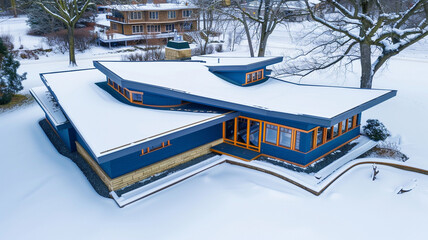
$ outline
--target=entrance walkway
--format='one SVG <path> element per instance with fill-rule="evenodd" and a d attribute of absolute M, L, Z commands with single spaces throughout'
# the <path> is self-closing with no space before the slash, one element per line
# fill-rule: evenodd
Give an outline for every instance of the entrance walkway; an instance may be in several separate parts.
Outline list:
<path fill-rule="evenodd" d="M 211 151 L 221 154 L 230 156 L 246 161 L 250 161 L 258 157 L 260 154 L 259 152 L 250 150 L 245 148 L 235 146 L 231 144 L 226 143 L 222 143 L 220 144 L 215 146 L 211 148 Z"/>

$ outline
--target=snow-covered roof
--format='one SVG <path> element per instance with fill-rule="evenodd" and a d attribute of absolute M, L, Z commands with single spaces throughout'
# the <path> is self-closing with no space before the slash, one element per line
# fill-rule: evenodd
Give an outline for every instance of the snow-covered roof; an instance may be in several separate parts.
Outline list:
<path fill-rule="evenodd" d="M 190 59 L 193 60 L 204 61 L 206 66 L 243 66 L 256 63 L 263 62 L 275 59 L 279 57 L 255 57 L 251 58 L 247 57 L 226 57 L 206 56 L 194 56 Z"/>
<path fill-rule="evenodd" d="M 276 113 L 297 116 L 301 119 L 308 117 L 312 119 L 327 119 L 331 122 L 337 115 L 346 114 L 350 110 L 365 105 L 364 110 L 395 95 L 395 91 L 387 90 L 361 89 L 294 84 L 289 82 L 274 79 L 270 79 L 264 83 L 248 87 L 241 87 L 228 82 L 208 71 L 207 67 L 199 62 L 121 62 L 101 61 L 94 64 L 103 72 L 103 68 L 124 80 L 140 83 L 144 86 L 153 90 L 170 94 L 188 101 L 195 101 L 204 104 L 218 105 L 231 110 L 249 109 L 262 110 L 264 114 Z M 382 97 L 378 102 L 373 100 Z"/>
<path fill-rule="evenodd" d="M 41 107 L 49 117 L 53 124 L 57 127 L 68 122 L 67 118 L 65 116 L 51 94 L 46 87 L 42 86 L 43 87 L 36 87 L 31 89 L 30 92 L 35 99 Z"/>
<path fill-rule="evenodd" d="M 181 4 L 171 3 L 167 3 L 153 4 L 147 3 L 149 4 L 138 4 L 118 5 L 109 5 L 104 8 L 112 9 L 120 11 L 161 11 L 172 10 L 189 9 L 193 9 L 198 8 L 194 5 L 190 4 L 179 3 Z"/>
<path fill-rule="evenodd" d="M 199 113 L 151 109 L 133 106 L 120 102 L 104 90 L 94 83 L 105 81 L 105 75 L 96 69 L 84 70 L 43 74 L 43 77 L 48 85 L 58 98 L 58 102 L 65 112 L 70 121 L 89 146 L 95 156 L 98 157 L 131 147 L 168 134 L 195 126 L 215 119 L 222 118 L 225 114 Z M 44 87 L 35 89 L 35 91 L 46 91 Z"/>

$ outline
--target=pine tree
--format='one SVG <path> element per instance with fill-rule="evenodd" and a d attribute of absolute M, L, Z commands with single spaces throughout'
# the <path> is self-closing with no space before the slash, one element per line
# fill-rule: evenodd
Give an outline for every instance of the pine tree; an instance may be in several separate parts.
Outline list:
<path fill-rule="evenodd" d="M 20 63 L 14 59 L 13 55 L 8 50 L 4 44 L 2 39 L 0 39 L 0 104 L 6 104 L 10 102 L 13 95 L 23 89 L 21 82 L 26 79 L 26 73 L 21 75 L 16 72 L 19 67 Z"/>

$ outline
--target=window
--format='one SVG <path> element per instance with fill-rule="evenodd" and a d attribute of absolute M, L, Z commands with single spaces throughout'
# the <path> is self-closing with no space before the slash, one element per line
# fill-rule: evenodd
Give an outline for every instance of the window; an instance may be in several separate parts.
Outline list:
<path fill-rule="evenodd" d="M 130 12 L 129 18 L 132 20 L 141 19 L 142 19 L 142 12 Z"/>
<path fill-rule="evenodd" d="M 321 146 L 319 145 L 323 144 L 323 140 L 324 128 L 320 127 L 319 127 L 317 131 L 317 146 Z"/>
<path fill-rule="evenodd" d="M 116 23 L 112 23 L 111 25 L 113 30 L 117 30 L 118 28 Z"/>
<path fill-rule="evenodd" d="M 342 121 L 341 128 L 341 132 L 344 133 L 347 131 L 347 124 L 346 126 L 347 120 L 343 120 L 345 121 Z"/>
<path fill-rule="evenodd" d="M 277 135 L 278 127 L 274 125 L 268 124 L 266 124 L 265 139 L 266 142 L 276 144 L 277 142 Z"/>
<path fill-rule="evenodd" d="M 353 117 L 352 117 L 348 119 L 348 130 L 352 129 L 353 127 L 352 121 Z"/>
<path fill-rule="evenodd" d="M 114 89 L 118 90 L 118 86 L 117 83 L 113 82 L 113 85 Z"/>
<path fill-rule="evenodd" d="M 141 155 L 139 156 L 141 156 L 148 153 L 158 150 L 171 145 L 169 140 L 165 142 L 164 142 L 148 147 L 141 150 Z"/>
<path fill-rule="evenodd" d="M 280 134 L 279 145 L 289 148 L 291 148 L 292 132 L 292 130 L 291 129 L 283 128 L 281 126 L 280 130 Z"/>
<path fill-rule="evenodd" d="M 142 103 L 142 93 L 138 93 L 134 92 L 132 94 L 132 102 Z"/>
<path fill-rule="evenodd" d="M 157 20 L 159 17 L 159 12 L 149 12 L 149 19 Z"/>
<path fill-rule="evenodd" d="M 119 86 L 119 92 L 122 93 L 123 93 L 123 90 L 121 86 Z"/>
<path fill-rule="evenodd" d="M 176 17 L 176 11 L 168 11 L 168 19 L 175 19 Z"/>
<path fill-rule="evenodd" d="M 191 30 L 192 28 L 192 23 L 181 23 L 181 26 L 182 30 Z"/>
<path fill-rule="evenodd" d="M 147 32 L 160 32 L 160 25 L 148 25 L 147 28 Z"/>
<path fill-rule="evenodd" d="M 192 14 L 192 10 L 183 10 L 182 13 L 183 18 L 190 18 Z"/>
<path fill-rule="evenodd" d="M 125 96 L 129 101 L 130 97 L 130 93 L 129 90 L 125 88 L 124 91 Z"/>
<path fill-rule="evenodd" d="M 108 84 L 111 86 L 113 86 L 113 83 L 109 77 L 108 79 Z"/>
<path fill-rule="evenodd" d="M 169 24 L 165 25 L 165 27 L 167 32 L 171 32 L 174 31 L 174 24 Z"/>
<path fill-rule="evenodd" d="M 295 142 L 295 148 L 293 149 L 297 150 L 300 150 L 300 131 L 296 131 Z"/>
<path fill-rule="evenodd" d="M 255 71 L 254 71 L 246 74 L 246 84 L 257 81 L 263 79 L 263 69 Z"/>
<path fill-rule="evenodd" d="M 335 124 L 337 125 L 332 126 L 333 136 L 333 138 L 338 136 L 339 134 L 339 124 Z"/>
<path fill-rule="evenodd" d="M 143 31 L 143 26 L 141 25 L 133 25 L 132 28 L 132 32 L 135 33 L 142 33 Z"/>

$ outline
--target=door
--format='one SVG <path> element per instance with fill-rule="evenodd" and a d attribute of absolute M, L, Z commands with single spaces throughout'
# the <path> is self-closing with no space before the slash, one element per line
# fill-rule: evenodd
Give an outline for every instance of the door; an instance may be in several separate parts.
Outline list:
<path fill-rule="evenodd" d="M 261 123 L 261 121 L 244 117 L 240 117 L 227 121 L 223 123 L 223 138 L 225 142 L 241 147 L 260 152 Z"/>

